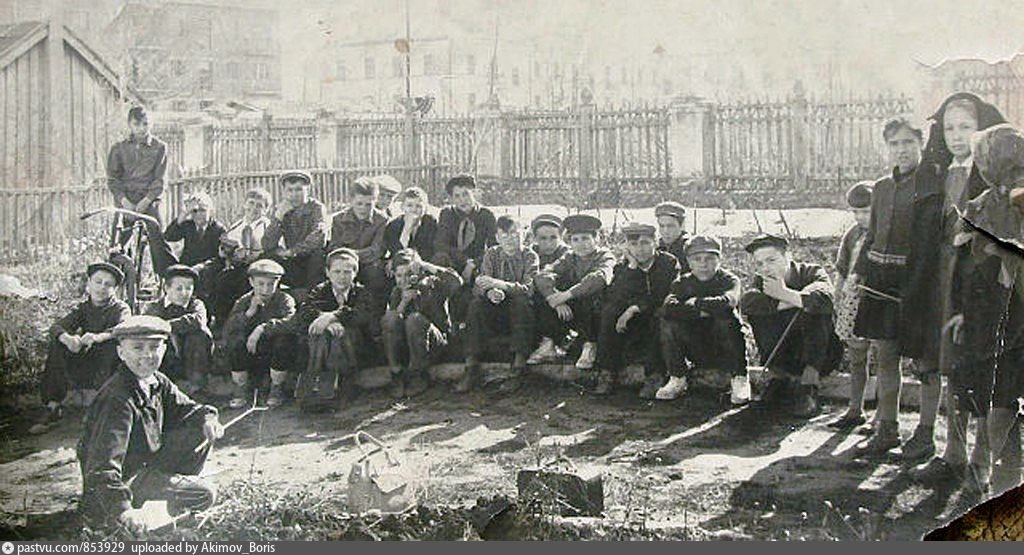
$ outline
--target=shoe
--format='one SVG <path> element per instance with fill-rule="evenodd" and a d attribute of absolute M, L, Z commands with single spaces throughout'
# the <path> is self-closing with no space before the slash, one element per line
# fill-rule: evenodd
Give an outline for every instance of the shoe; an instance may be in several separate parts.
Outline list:
<path fill-rule="evenodd" d="M 905 442 L 902 448 L 902 458 L 905 463 L 912 464 L 917 464 L 930 459 L 935 455 L 935 445 L 933 437 L 933 427 L 924 428 L 919 426 L 909 440 Z"/>
<path fill-rule="evenodd" d="M 886 456 L 890 450 L 900 445 L 901 440 L 898 430 L 898 424 L 895 422 L 881 422 L 873 435 L 865 442 L 857 446 L 855 450 L 856 456 L 860 458 L 877 458 Z"/>
<path fill-rule="evenodd" d="M 274 408 L 279 406 L 284 403 L 285 398 L 283 388 L 280 384 L 272 384 L 270 390 L 266 403 L 268 407 Z"/>
<path fill-rule="evenodd" d="M 232 382 L 233 386 L 232 393 L 232 397 L 229 403 L 229 407 L 233 409 L 238 409 L 247 406 L 249 402 L 250 393 L 247 381 L 248 376 L 241 372 L 232 372 Z"/>
<path fill-rule="evenodd" d="M 816 398 L 817 388 L 811 385 L 803 385 L 799 387 L 799 392 L 791 412 L 793 416 L 804 418 L 809 418 L 815 415 L 821 410 Z"/>
<path fill-rule="evenodd" d="M 925 465 L 916 467 L 909 472 L 910 478 L 916 482 L 923 484 L 928 484 L 951 483 L 959 480 L 963 480 L 966 474 L 966 465 L 955 465 L 950 463 L 941 457 L 934 457 Z"/>
<path fill-rule="evenodd" d="M 411 371 L 407 374 L 404 386 L 405 394 L 408 397 L 414 397 L 419 395 L 426 391 L 428 384 L 421 371 Z"/>
<path fill-rule="evenodd" d="M 852 415 L 847 412 L 843 416 L 827 425 L 830 428 L 842 431 L 847 431 L 852 430 L 866 423 L 866 418 L 862 415 Z"/>
<path fill-rule="evenodd" d="M 456 393 L 465 393 L 474 388 L 479 380 L 480 369 L 479 364 L 474 362 L 475 363 L 467 363 L 465 370 L 461 378 L 455 383 L 453 390 Z"/>
<path fill-rule="evenodd" d="M 596 357 L 596 343 L 592 342 L 585 342 L 583 346 L 581 354 L 575 365 L 577 369 L 584 370 L 592 369 L 595 363 Z"/>
<path fill-rule="evenodd" d="M 63 411 L 62 406 L 58 405 L 54 407 L 47 406 L 45 412 L 41 417 L 39 421 L 29 428 L 28 432 L 33 435 L 39 435 L 44 434 L 51 430 L 63 417 Z"/>
<path fill-rule="evenodd" d="M 686 376 L 671 376 L 666 384 L 657 390 L 655 395 L 655 399 L 660 400 L 674 400 L 686 392 L 688 387 Z"/>
<path fill-rule="evenodd" d="M 598 374 L 596 384 L 593 391 L 594 394 L 600 396 L 608 395 L 610 393 L 615 381 L 612 372 L 608 370 L 601 370 Z"/>
<path fill-rule="evenodd" d="M 730 401 L 732 405 L 742 405 L 748 403 L 751 398 L 751 390 L 749 376 L 745 375 L 741 375 L 733 376 L 730 381 Z"/>
<path fill-rule="evenodd" d="M 540 364 L 549 360 L 555 359 L 558 353 L 552 339 L 546 337 L 542 339 L 541 344 L 528 358 L 526 362 L 527 364 L 532 365 Z"/>
<path fill-rule="evenodd" d="M 646 400 L 653 400 L 664 383 L 664 379 L 661 375 L 649 377 L 646 379 L 639 393 L 639 398 Z"/>

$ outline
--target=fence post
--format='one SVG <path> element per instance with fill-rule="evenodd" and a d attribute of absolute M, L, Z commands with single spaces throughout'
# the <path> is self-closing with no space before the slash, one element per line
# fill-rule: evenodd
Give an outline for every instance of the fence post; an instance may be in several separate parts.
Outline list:
<path fill-rule="evenodd" d="M 474 152 L 473 160 L 475 165 L 474 172 L 477 176 L 492 178 L 504 178 L 502 170 L 502 154 L 501 113 L 494 107 L 485 105 L 483 110 L 473 115 L 472 122 L 473 122 Z"/>
<path fill-rule="evenodd" d="M 272 115 L 268 113 L 264 113 L 262 117 L 261 126 L 261 167 L 257 168 L 259 170 L 267 170 L 274 169 L 272 162 L 273 148 L 271 131 Z"/>
<path fill-rule="evenodd" d="M 316 152 L 317 166 L 320 168 L 335 168 L 337 164 L 338 142 L 338 123 L 334 116 L 333 112 L 326 110 L 322 110 L 317 114 L 316 127 Z"/>
<path fill-rule="evenodd" d="M 795 85 L 790 103 L 791 109 L 791 141 L 790 176 L 795 190 L 800 191 L 806 190 L 807 179 L 809 171 L 809 116 L 808 103 L 802 83 L 799 79 Z"/>
<path fill-rule="evenodd" d="M 583 203 L 575 208 L 583 208 L 590 204 L 590 198 L 593 193 L 591 179 L 594 166 L 594 153 L 593 148 L 595 131 L 594 126 L 595 105 L 591 102 L 587 102 L 579 106 L 579 119 L 580 123 L 579 136 L 579 195 L 575 198 Z"/>
<path fill-rule="evenodd" d="M 709 139 L 712 153 L 714 142 L 713 124 L 709 127 L 711 120 L 711 103 L 696 97 L 676 97 L 669 106 L 668 152 L 671 163 L 671 179 L 678 180 L 703 175 L 708 175 L 712 172 L 709 166 Z"/>
<path fill-rule="evenodd" d="M 407 107 L 404 119 L 405 157 L 405 162 L 408 167 L 413 168 L 420 164 L 420 158 L 417 146 L 417 132 L 416 125 L 417 113 Z"/>

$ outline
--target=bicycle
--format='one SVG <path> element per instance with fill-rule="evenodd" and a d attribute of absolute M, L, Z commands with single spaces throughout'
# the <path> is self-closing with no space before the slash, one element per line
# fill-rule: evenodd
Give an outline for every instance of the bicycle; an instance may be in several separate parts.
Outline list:
<path fill-rule="evenodd" d="M 159 222 L 151 216 L 130 210 L 111 206 L 88 211 L 79 217 L 83 221 L 102 213 L 112 213 L 116 217 L 111 227 L 110 238 L 108 245 L 108 261 L 121 269 L 125 277 L 119 289 L 120 295 L 130 306 L 134 314 L 140 314 L 142 303 L 156 300 L 159 290 L 159 277 L 149 268 L 150 275 L 147 279 L 146 269 L 147 252 L 149 248 L 149 238 L 147 228 L 147 222 L 159 228 Z"/>

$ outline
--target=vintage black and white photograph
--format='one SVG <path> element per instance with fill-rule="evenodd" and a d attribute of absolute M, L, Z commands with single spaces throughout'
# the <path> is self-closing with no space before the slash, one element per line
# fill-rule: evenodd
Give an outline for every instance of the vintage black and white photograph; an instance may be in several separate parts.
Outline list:
<path fill-rule="evenodd" d="M 1021 423 L 1024 393 L 1024 3 L 1003 0 L 0 0 L 0 540 L 63 541 L 112 553 L 131 540 L 255 542 L 366 540 L 1024 540 Z M 245 543 L 253 554 L 274 544 Z"/>

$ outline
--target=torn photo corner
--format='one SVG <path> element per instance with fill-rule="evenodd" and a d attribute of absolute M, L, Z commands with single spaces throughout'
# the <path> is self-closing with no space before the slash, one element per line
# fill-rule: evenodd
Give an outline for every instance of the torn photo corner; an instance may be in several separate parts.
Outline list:
<path fill-rule="evenodd" d="M 992 241 L 1000 247 L 1018 256 L 1024 257 L 1024 244 L 1017 239 L 1001 237 L 983 226 L 975 222 L 964 213 L 954 206 L 959 218 L 966 223 L 969 228 L 977 232 Z"/>

